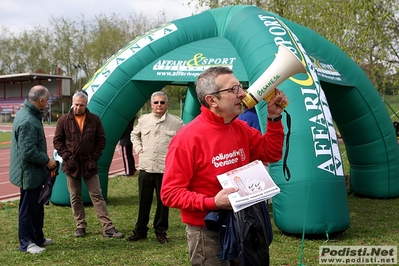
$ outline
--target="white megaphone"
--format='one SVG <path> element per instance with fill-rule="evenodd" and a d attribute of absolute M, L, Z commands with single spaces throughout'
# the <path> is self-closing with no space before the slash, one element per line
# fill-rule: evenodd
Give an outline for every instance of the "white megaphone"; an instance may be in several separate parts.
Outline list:
<path fill-rule="evenodd" d="M 268 102 L 274 97 L 275 93 L 275 88 L 284 81 L 295 74 L 300 73 L 305 73 L 307 72 L 305 67 L 295 54 L 294 54 L 285 46 L 280 44 L 278 48 L 278 52 L 275 59 L 272 63 L 258 79 L 250 86 L 246 92 L 246 96 L 242 100 L 243 103 L 248 109 L 253 107 L 263 99 Z M 285 108 L 289 104 L 287 103 L 281 107 Z"/>

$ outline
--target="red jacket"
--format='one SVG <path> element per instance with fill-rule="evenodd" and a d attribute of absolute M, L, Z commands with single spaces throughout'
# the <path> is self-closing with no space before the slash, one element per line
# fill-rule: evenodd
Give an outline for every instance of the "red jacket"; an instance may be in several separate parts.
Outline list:
<path fill-rule="evenodd" d="M 228 124 L 224 124 L 223 119 L 204 107 L 201 107 L 201 114 L 181 129 L 172 140 L 169 146 L 165 164 L 165 169 L 161 191 L 161 199 L 166 206 L 181 209 L 181 220 L 187 225 L 205 227 L 204 218 L 208 211 L 217 209 L 214 202 L 214 197 L 222 188 L 216 176 L 220 174 L 244 165 L 257 159 L 266 162 L 274 163 L 281 159 L 284 137 L 284 131 L 281 121 L 267 124 L 266 133 L 263 137 L 259 131 L 248 126 L 246 122 L 236 119 Z"/>

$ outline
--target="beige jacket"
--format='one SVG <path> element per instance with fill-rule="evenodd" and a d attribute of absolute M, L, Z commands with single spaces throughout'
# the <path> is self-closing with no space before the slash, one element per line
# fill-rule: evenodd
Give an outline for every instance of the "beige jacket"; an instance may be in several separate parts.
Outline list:
<path fill-rule="evenodd" d="M 170 141 L 180 128 L 184 125 L 182 120 L 178 116 L 172 115 L 167 112 L 161 117 L 157 116 L 153 113 L 142 115 L 138 120 L 138 122 L 131 133 L 131 140 L 133 144 L 134 151 L 139 155 L 139 164 L 138 169 L 143 170 L 149 173 L 164 173 L 165 159 Z"/>

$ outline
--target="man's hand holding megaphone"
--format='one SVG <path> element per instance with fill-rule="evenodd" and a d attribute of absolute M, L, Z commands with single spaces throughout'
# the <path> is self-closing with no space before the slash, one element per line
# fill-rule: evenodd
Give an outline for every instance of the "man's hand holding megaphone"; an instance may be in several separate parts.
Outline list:
<path fill-rule="evenodd" d="M 284 108 L 283 107 L 288 105 L 288 99 L 286 95 L 281 91 L 275 87 L 274 91 L 274 95 L 269 101 L 267 105 L 268 113 L 268 120 L 273 122 L 281 119 L 281 112 L 282 114 Z"/>

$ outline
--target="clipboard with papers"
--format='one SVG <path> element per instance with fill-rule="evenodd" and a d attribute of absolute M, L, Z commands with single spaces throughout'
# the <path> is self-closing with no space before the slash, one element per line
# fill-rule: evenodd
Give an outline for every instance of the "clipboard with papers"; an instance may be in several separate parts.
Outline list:
<path fill-rule="evenodd" d="M 248 164 L 219 175 L 217 177 L 223 188 L 234 187 L 239 187 L 238 191 L 228 195 L 229 199 L 235 213 L 236 212 L 257 203 L 271 198 L 280 192 L 280 188 L 275 183 L 269 174 L 262 162 L 257 160 Z"/>

